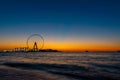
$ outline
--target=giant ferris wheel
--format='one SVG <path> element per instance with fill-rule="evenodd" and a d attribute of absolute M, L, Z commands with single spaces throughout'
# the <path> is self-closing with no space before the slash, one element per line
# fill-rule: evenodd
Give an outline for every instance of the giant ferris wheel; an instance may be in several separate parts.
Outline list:
<path fill-rule="evenodd" d="M 41 50 L 44 46 L 44 38 L 39 34 L 34 34 L 30 35 L 27 39 L 26 44 L 29 51 L 37 51 Z"/>

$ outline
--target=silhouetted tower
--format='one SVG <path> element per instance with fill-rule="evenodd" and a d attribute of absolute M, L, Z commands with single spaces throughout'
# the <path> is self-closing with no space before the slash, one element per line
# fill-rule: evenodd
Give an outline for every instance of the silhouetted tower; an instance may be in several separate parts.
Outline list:
<path fill-rule="evenodd" d="M 33 51 L 38 51 L 37 43 L 35 42 L 33 47 Z"/>

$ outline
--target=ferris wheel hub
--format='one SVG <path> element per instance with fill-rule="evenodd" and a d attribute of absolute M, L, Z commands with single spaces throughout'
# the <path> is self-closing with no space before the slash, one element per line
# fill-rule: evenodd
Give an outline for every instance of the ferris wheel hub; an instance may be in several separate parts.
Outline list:
<path fill-rule="evenodd" d="M 31 35 L 27 38 L 26 45 L 28 49 L 28 51 L 32 51 L 30 50 L 34 51 L 38 51 L 43 48 L 44 44 L 44 38 L 39 34 L 33 34 Z M 29 41 L 33 38 L 35 37 L 38 37 L 39 39 L 39 41 L 37 42 L 38 41 L 34 41 L 33 48 L 31 50 L 30 46 L 30 42 Z M 40 42 L 41 42 L 41 46 L 39 47 L 38 48 L 38 44 L 36 43 Z"/>

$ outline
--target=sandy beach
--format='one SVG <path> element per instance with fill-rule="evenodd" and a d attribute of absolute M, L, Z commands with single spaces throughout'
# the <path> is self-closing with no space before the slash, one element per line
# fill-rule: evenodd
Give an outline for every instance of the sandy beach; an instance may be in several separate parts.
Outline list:
<path fill-rule="evenodd" d="M 59 76 L 51 74 L 48 73 L 43 71 L 39 71 L 31 70 L 32 71 L 27 70 L 17 69 L 5 66 L 0 66 L 0 80 L 12 80 L 10 79 L 15 80 L 70 80 L 62 76 Z"/>
<path fill-rule="evenodd" d="M 79 53 L 65 53 L 59 52 L 49 53 L 49 52 L 47 53 L 8 53 L 1 53 L 0 56 L 0 80 L 120 80 L 120 61 L 120 54 L 118 53 Z M 108 57 L 109 55 L 109 59 Z"/>

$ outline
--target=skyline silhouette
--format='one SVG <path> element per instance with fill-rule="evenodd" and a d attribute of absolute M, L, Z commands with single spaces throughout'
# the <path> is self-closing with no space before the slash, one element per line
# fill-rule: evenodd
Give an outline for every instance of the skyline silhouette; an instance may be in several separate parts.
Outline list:
<path fill-rule="evenodd" d="M 120 0 L 0 0 L 0 80 L 120 80 Z"/>

